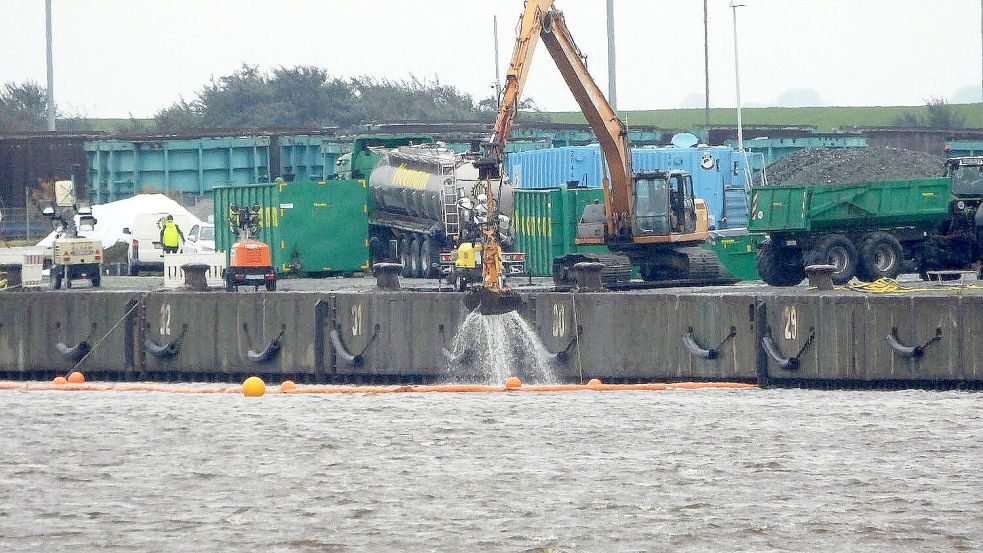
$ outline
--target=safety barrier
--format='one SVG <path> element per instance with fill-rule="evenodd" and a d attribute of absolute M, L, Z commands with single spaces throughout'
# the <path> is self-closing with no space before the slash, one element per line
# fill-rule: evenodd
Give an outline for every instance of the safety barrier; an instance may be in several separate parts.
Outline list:
<path fill-rule="evenodd" d="M 184 286 L 185 278 L 182 269 L 183 265 L 192 263 L 209 265 L 206 275 L 206 282 L 209 287 L 219 287 L 224 286 L 223 272 L 226 267 L 226 257 L 224 252 L 211 252 L 207 253 L 173 253 L 164 255 L 164 289 L 176 289 Z"/>
<path fill-rule="evenodd" d="M 43 251 L 19 251 L 15 250 L 0 252 L 0 265 L 9 264 L 20 265 L 20 282 L 19 287 L 24 288 L 38 287 L 43 285 L 43 266 L 46 255 Z"/>

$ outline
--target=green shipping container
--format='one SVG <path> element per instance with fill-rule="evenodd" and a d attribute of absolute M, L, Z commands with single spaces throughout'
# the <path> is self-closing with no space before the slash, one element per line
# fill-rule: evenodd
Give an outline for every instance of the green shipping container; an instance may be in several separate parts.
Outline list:
<path fill-rule="evenodd" d="M 368 219 L 367 196 L 364 180 L 339 180 L 335 181 L 307 181 L 288 183 L 283 182 L 234 187 L 217 187 L 214 192 L 214 206 L 216 233 L 216 249 L 227 253 L 237 238 L 228 226 L 228 205 L 249 206 L 258 204 L 261 208 L 262 229 L 257 239 L 270 245 L 273 265 L 279 273 L 315 274 L 320 273 L 352 273 L 368 269 Z"/>
<path fill-rule="evenodd" d="M 515 231 L 517 249 L 526 253 L 526 268 L 534 276 L 552 276 L 552 263 L 556 257 L 573 253 L 599 253 L 608 251 L 606 246 L 577 246 L 575 242 L 578 222 L 586 205 L 604 201 L 602 189 L 519 189 L 514 191 L 514 206 L 513 223 Z"/>
<path fill-rule="evenodd" d="M 240 207 L 256 205 L 261 206 L 261 232 L 252 238 L 270 245 L 273 266 L 279 270 L 280 262 L 280 251 L 273 246 L 280 243 L 279 208 L 279 187 L 272 183 L 252 185 L 214 188 L 213 197 L 216 251 L 226 252 L 226 261 L 229 261 L 230 247 L 240 238 L 232 232 L 229 223 L 229 206 L 234 204 Z"/>
<path fill-rule="evenodd" d="M 315 181 L 280 183 L 280 246 L 284 272 L 317 273 L 349 273 L 369 270 L 367 189 L 364 180 Z"/>
<path fill-rule="evenodd" d="M 951 197 L 951 180 L 947 178 L 935 178 L 898 181 L 881 181 L 842 185 L 786 185 L 753 187 L 751 194 L 751 216 L 748 229 L 757 232 L 798 231 L 838 231 L 869 228 L 886 228 L 900 226 L 930 227 L 939 224 L 948 214 Z"/>

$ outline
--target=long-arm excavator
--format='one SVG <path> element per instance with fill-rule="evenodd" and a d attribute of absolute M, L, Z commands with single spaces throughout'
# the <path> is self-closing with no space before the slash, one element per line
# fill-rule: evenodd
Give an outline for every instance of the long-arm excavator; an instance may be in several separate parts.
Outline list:
<path fill-rule="evenodd" d="M 574 264 L 581 261 L 601 261 L 605 266 L 601 279 L 608 283 L 629 278 L 632 264 L 639 265 L 644 280 L 670 280 L 680 283 L 705 283 L 719 276 L 719 265 L 713 253 L 697 246 L 708 238 L 708 211 L 705 201 L 694 197 L 691 175 L 681 171 L 648 171 L 634 174 L 627 130 L 591 76 L 566 24 L 562 12 L 553 7 L 553 0 L 527 0 L 521 22 L 493 135 L 485 145 L 483 158 L 479 162 L 480 178 L 500 182 L 505 146 L 517 112 L 519 98 L 528 74 L 537 39 L 541 38 L 599 142 L 609 176 L 602 179 L 605 203 L 587 206 L 578 226 L 577 244 L 606 244 L 612 254 L 579 254 L 564 256 L 554 260 L 554 280 L 561 289 L 572 284 L 570 273 Z M 486 288 L 495 291 L 486 278 Z"/>

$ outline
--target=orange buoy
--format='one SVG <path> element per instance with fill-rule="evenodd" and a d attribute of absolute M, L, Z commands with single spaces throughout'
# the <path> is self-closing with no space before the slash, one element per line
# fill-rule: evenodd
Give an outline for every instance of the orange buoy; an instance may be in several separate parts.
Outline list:
<path fill-rule="evenodd" d="M 56 385 L 63 385 L 68 383 L 68 381 L 65 377 L 61 376 L 58 376 L 53 379 L 52 383 Z"/>
<path fill-rule="evenodd" d="M 261 378 L 254 376 L 248 378 L 243 382 L 242 389 L 243 394 L 248 397 L 262 397 L 265 393 L 265 383 Z"/>
<path fill-rule="evenodd" d="M 68 383 L 78 384 L 85 383 L 85 378 L 82 372 L 74 371 L 68 375 L 67 380 Z"/>
<path fill-rule="evenodd" d="M 516 376 L 512 376 L 505 380 L 505 385 L 506 389 L 517 389 L 521 387 L 522 383 L 520 379 Z"/>
<path fill-rule="evenodd" d="M 590 388 L 599 388 L 603 386 L 603 382 L 599 379 L 595 378 L 593 378 L 588 381 L 587 386 Z"/>
<path fill-rule="evenodd" d="M 279 388 L 281 392 L 285 392 L 292 391 L 296 390 L 297 386 L 292 380 L 286 380 L 281 383 Z"/>

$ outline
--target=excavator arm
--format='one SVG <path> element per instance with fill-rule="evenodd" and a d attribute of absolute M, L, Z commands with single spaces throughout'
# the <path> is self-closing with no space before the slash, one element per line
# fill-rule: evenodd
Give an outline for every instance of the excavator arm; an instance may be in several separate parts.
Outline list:
<path fill-rule="evenodd" d="M 485 145 L 482 159 L 478 168 L 482 171 L 480 178 L 500 178 L 500 168 L 505 156 L 505 146 L 512 130 L 521 96 L 544 20 L 552 5 L 554 0 L 527 0 L 520 24 L 509 69 L 506 75 L 506 81 L 492 137 Z"/>
<path fill-rule="evenodd" d="M 627 130 L 587 70 L 584 60 L 567 27 L 561 11 L 553 9 L 545 14 L 540 34 L 545 45 L 598 140 L 610 177 L 610 181 L 604 180 L 607 228 L 608 233 L 611 237 L 626 231 L 630 228 L 633 194 L 633 174 Z"/>
<path fill-rule="evenodd" d="M 526 81 L 537 42 L 541 38 L 599 141 L 610 178 L 604 182 L 605 189 L 607 229 L 612 236 L 626 230 L 629 223 L 633 197 L 631 157 L 626 128 L 591 76 L 565 22 L 562 12 L 553 8 L 553 0 L 528 0 L 522 17 L 504 90 L 492 137 L 485 145 L 483 159 L 478 163 L 481 178 L 500 178 L 501 165 L 505 155 L 505 146 L 512 130 L 522 92 Z"/>

